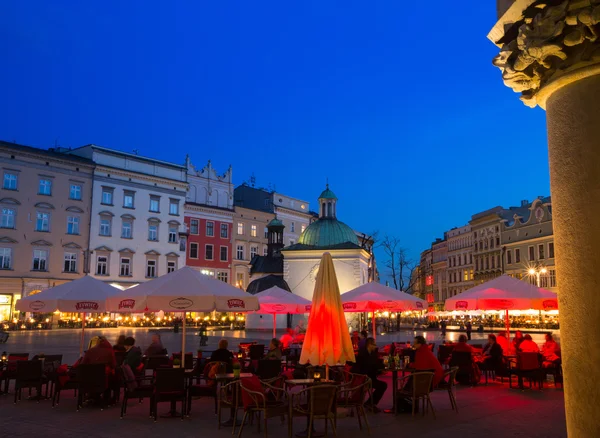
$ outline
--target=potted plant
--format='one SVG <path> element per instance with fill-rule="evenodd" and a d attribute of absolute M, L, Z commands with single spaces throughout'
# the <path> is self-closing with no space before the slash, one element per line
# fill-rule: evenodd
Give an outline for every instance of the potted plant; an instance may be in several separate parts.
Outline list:
<path fill-rule="evenodd" d="M 173 368 L 180 368 L 181 366 L 181 360 L 177 358 L 173 360 Z"/>
<path fill-rule="evenodd" d="M 235 361 L 232 365 L 234 378 L 238 378 L 240 377 L 241 369 L 241 364 L 237 361 Z"/>

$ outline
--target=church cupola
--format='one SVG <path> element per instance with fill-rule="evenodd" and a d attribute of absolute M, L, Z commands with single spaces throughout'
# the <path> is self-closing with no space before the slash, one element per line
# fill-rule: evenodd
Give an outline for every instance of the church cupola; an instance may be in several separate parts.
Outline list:
<path fill-rule="evenodd" d="M 319 202 L 320 208 L 319 219 L 336 219 L 336 204 L 338 199 L 334 193 L 329 189 L 329 184 L 327 184 L 326 188 L 319 197 Z"/>
<path fill-rule="evenodd" d="M 284 247 L 283 237 L 285 225 L 281 221 L 276 218 L 272 219 L 267 226 L 267 238 L 268 236 L 267 255 L 270 257 L 280 253 L 280 252 Z"/>

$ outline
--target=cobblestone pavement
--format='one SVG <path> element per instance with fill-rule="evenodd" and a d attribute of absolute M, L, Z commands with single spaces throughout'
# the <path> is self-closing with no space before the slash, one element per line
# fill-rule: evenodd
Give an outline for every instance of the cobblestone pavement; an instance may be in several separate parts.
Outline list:
<path fill-rule="evenodd" d="M 369 414 L 372 436 L 463 437 L 540 437 L 549 438 L 566 436 L 563 393 L 561 389 L 547 388 L 543 391 L 529 390 L 522 391 L 508 389 L 507 384 L 493 383 L 488 386 L 458 387 L 456 396 L 460 412 L 456 413 L 450 409 L 447 391 L 437 391 L 431 396 L 436 412 L 436 419 L 432 415 L 412 417 L 408 415 Z M 53 409 L 49 401 L 34 402 L 25 399 L 15 406 L 11 395 L 0 396 L 0 436 L 21 437 L 41 436 L 46 437 L 80 437 L 151 436 L 190 437 L 194 436 L 231 437 L 231 428 L 218 429 L 213 401 L 207 399 L 194 400 L 191 416 L 185 420 L 160 418 L 156 424 L 148 416 L 148 400 L 139 405 L 136 401 L 130 401 L 127 416 L 121 421 L 119 406 L 111 407 L 102 411 L 96 408 L 85 408 L 76 413 L 72 391 L 67 391 L 61 397 L 61 405 Z M 366 431 L 359 432 L 357 418 L 346 417 L 338 419 L 338 436 L 346 438 L 368 436 Z M 281 425 L 279 418 L 269 419 L 269 437 L 287 437 L 287 425 Z M 244 437 L 262 437 L 254 427 L 248 426 L 244 431 Z M 389 388 L 380 406 L 384 408 L 391 406 L 391 391 Z M 295 433 L 301 431 L 307 423 L 301 419 L 296 419 L 294 429 Z M 168 411 L 168 404 L 164 403 L 159 406 L 159 412 Z M 317 430 L 322 430 L 322 422 L 317 422 Z"/>

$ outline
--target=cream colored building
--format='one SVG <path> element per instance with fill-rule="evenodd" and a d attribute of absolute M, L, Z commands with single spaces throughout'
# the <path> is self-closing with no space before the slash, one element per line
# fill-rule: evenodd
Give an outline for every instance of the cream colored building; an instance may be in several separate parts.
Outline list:
<path fill-rule="evenodd" d="M 473 248 L 473 235 L 470 224 L 465 226 L 453 228 L 446 233 L 448 250 L 447 251 L 447 290 L 448 288 L 447 298 L 457 295 L 472 287 L 474 283 Z"/>
<path fill-rule="evenodd" d="M 506 211 L 499 206 L 474 215 L 473 214 L 470 224 L 473 235 L 474 281 L 475 285 L 483 283 L 499 276 L 502 274 L 502 258 L 501 235 L 501 228 L 503 221 L 502 214 Z"/>
<path fill-rule="evenodd" d="M 89 159 L 66 155 L 52 150 L 45 150 L 0 141 L 0 169 L 2 180 L 0 197 L 0 320 L 10 319 L 13 315 L 15 301 L 21 297 L 79 278 L 88 272 L 89 236 L 92 184 L 94 165 Z"/>

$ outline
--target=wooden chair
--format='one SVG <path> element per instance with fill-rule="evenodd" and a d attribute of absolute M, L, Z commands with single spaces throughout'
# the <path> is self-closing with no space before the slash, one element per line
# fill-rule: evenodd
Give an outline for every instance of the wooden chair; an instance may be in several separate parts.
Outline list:
<path fill-rule="evenodd" d="M 337 437 L 337 418 L 336 411 L 337 407 L 336 402 L 338 387 L 334 385 L 323 384 L 310 387 L 300 391 L 291 395 L 291 399 L 289 405 L 288 426 L 288 432 L 289 438 L 293 438 L 293 417 L 308 417 L 308 438 L 312 437 L 314 420 L 321 419 L 325 419 L 325 434 L 327 435 L 328 422 L 331 424 L 335 437 Z"/>
<path fill-rule="evenodd" d="M 454 348 L 452 345 L 440 345 L 438 348 L 438 352 L 437 356 L 438 360 L 442 366 L 448 367 L 449 360 L 451 356 L 452 352 Z"/>
<path fill-rule="evenodd" d="M 448 393 L 452 409 L 458 413 L 458 409 L 457 405 L 454 391 L 456 382 L 456 375 L 459 369 L 458 367 L 454 367 L 444 373 L 444 380 L 447 384 L 443 386 L 439 386 L 436 390 L 447 391 Z"/>
<path fill-rule="evenodd" d="M 35 388 L 37 392 L 37 396 L 38 404 L 42 393 L 42 387 L 44 383 L 46 383 L 43 372 L 43 365 L 42 361 L 36 360 L 25 360 L 16 362 L 14 405 L 21 400 L 21 393 L 23 388 L 29 388 L 27 389 Z"/>
<path fill-rule="evenodd" d="M 3 393 L 7 394 L 9 389 L 10 381 L 15 379 L 16 375 L 17 362 L 22 361 L 27 361 L 29 358 L 29 353 L 9 353 L 7 359 L 6 367 L 4 371 L 0 374 L 5 383 L 5 388 Z"/>
<path fill-rule="evenodd" d="M 157 408 L 158 403 L 163 402 L 168 402 L 175 403 L 180 400 L 182 406 L 181 419 L 183 420 L 186 414 L 186 402 L 185 371 L 183 368 L 160 368 L 155 371 L 154 390 L 151 399 L 151 409 L 153 413 L 155 423 L 158 417 Z"/>
<path fill-rule="evenodd" d="M 238 438 L 241 437 L 248 416 L 258 415 L 259 419 L 258 424 L 258 430 L 260 433 L 260 416 L 263 415 L 264 431 L 265 437 L 268 437 L 268 419 L 281 416 L 282 420 L 288 412 L 288 405 L 287 394 L 284 389 L 277 388 L 259 380 L 257 376 L 249 377 L 240 379 L 240 387 L 244 411 L 244 415 L 241 426 L 238 433 Z M 275 400 L 268 400 L 266 389 L 275 396 Z"/>
<path fill-rule="evenodd" d="M 456 379 L 459 383 L 472 385 L 477 383 L 475 378 L 473 358 L 472 353 L 468 352 L 457 351 L 453 351 L 450 360 L 450 367 L 459 367 L 458 371 L 456 375 Z"/>
<path fill-rule="evenodd" d="M 542 389 L 543 384 L 542 377 L 543 372 L 541 368 L 540 355 L 539 353 L 519 352 L 517 355 L 517 360 L 515 366 L 512 366 L 513 362 L 510 362 L 511 366 L 509 370 L 509 387 L 512 388 L 512 376 L 516 375 L 518 378 L 519 389 L 523 389 L 523 378 L 527 378 L 529 380 L 531 389 L 533 381 L 538 383 L 540 389 Z"/>
<path fill-rule="evenodd" d="M 370 378 L 366 375 L 354 374 L 349 382 L 340 388 L 337 399 L 337 406 L 347 408 L 352 412 L 355 412 L 358 419 L 359 429 L 362 430 L 362 424 L 361 417 L 363 418 L 369 434 L 371 434 L 370 427 L 364 406 L 366 396 L 370 393 L 372 382 Z"/>
<path fill-rule="evenodd" d="M 416 372 L 398 379 L 398 383 L 401 384 L 401 388 L 397 393 L 401 396 L 412 399 L 412 415 L 414 416 L 416 411 L 417 403 L 422 400 L 422 416 L 431 408 L 432 413 L 435 419 L 435 412 L 429 395 L 432 389 L 432 385 L 434 374 L 433 372 Z M 411 380 L 407 383 L 405 382 L 409 379 Z"/>

